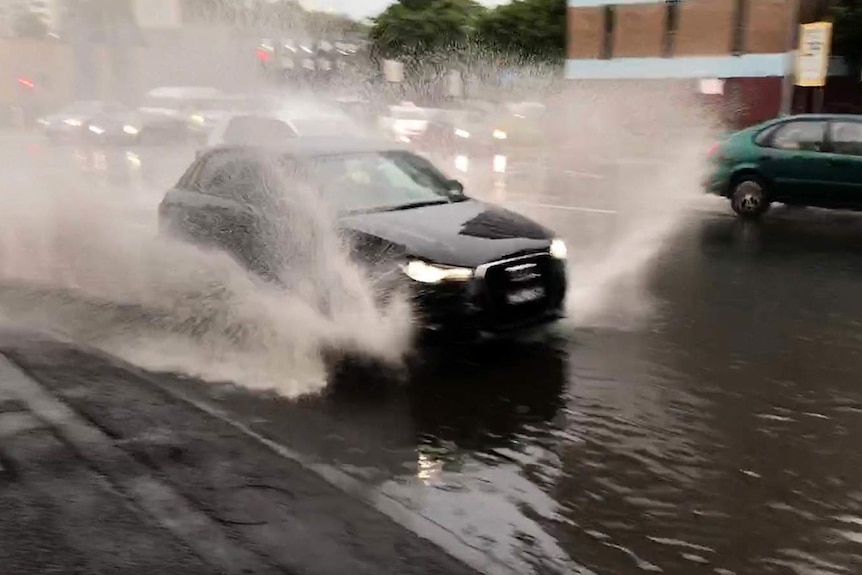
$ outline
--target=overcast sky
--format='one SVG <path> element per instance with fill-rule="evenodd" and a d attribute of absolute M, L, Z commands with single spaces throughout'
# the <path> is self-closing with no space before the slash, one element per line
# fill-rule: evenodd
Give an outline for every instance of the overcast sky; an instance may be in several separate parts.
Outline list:
<path fill-rule="evenodd" d="M 344 13 L 356 18 L 360 18 L 374 16 L 378 14 L 387 6 L 393 2 L 393 0 L 300 0 L 304 5 L 310 8 L 325 9 L 332 9 L 338 12 Z M 479 0 L 480 3 L 491 6 L 504 3 L 508 0 Z"/>

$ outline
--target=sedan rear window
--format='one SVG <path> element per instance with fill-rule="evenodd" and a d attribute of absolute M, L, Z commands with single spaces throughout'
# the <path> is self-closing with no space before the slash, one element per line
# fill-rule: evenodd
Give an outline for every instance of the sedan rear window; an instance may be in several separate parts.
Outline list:
<path fill-rule="evenodd" d="M 831 128 L 830 137 L 832 150 L 834 153 L 847 155 L 862 156 L 862 122 L 845 121 L 831 123 Z"/>

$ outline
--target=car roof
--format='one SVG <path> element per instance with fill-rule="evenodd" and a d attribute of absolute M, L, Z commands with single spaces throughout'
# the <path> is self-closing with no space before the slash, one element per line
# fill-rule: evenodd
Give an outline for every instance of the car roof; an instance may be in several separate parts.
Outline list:
<path fill-rule="evenodd" d="M 821 120 L 825 121 L 834 120 L 847 120 L 862 121 L 862 115 L 858 114 L 823 113 L 804 113 L 802 114 L 798 114 L 785 116 L 774 118 L 764 123 L 764 124 L 768 124 L 784 122 L 795 120 L 810 120 L 814 121 Z"/>
<path fill-rule="evenodd" d="M 363 153 L 397 151 L 407 151 L 406 147 L 381 138 L 353 136 L 347 137 L 321 136 L 307 136 L 294 138 L 275 145 L 248 145 L 224 144 L 212 146 L 202 150 L 201 157 L 206 156 L 218 151 L 245 151 L 260 152 L 265 154 L 284 155 L 299 157 L 308 157 L 357 153 Z"/>

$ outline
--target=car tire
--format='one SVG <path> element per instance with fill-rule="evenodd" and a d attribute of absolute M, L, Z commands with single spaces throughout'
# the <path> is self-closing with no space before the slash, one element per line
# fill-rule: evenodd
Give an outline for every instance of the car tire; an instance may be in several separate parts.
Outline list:
<path fill-rule="evenodd" d="M 733 181 L 730 196 L 731 206 L 734 212 L 739 216 L 746 219 L 756 219 L 763 215 L 769 208 L 772 202 L 769 200 L 768 187 L 764 181 L 755 175 L 745 175 Z"/>

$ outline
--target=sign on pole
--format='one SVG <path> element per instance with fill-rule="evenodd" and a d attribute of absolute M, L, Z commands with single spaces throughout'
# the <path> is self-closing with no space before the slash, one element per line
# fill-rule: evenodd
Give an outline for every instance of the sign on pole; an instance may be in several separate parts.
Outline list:
<path fill-rule="evenodd" d="M 830 57 L 830 53 L 832 30 L 832 22 L 816 22 L 801 25 L 799 47 L 796 60 L 796 85 L 806 87 L 817 87 L 824 86 L 826 82 Z"/>

